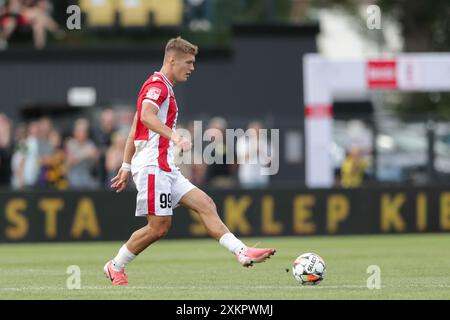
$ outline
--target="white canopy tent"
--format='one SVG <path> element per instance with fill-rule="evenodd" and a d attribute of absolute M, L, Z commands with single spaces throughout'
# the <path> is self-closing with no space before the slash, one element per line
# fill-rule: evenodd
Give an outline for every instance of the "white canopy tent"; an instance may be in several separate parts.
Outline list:
<path fill-rule="evenodd" d="M 333 95 L 339 92 L 362 92 L 374 90 L 419 91 L 450 91 L 450 53 L 415 53 L 397 55 L 389 58 L 371 59 L 332 60 L 323 57 L 318 54 L 306 54 L 303 58 L 303 72 L 305 123 L 305 155 L 306 183 L 310 188 L 332 187 L 334 179 L 333 166 L 330 151 L 332 140 L 333 110 Z"/>

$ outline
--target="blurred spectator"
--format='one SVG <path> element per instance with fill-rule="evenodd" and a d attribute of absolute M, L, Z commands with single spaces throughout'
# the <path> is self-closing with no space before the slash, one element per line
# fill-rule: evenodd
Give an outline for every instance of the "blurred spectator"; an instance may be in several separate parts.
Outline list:
<path fill-rule="evenodd" d="M 123 155 L 127 139 L 127 135 L 123 134 L 123 133 L 119 131 L 112 134 L 112 142 L 106 153 L 105 160 L 105 166 L 107 174 L 107 178 L 104 185 L 108 188 L 111 184 L 110 180 L 115 176 L 116 176 L 118 171 L 122 164 L 123 159 Z"/>
<path fill-rule="evenodd" d="M 7 22 L 7 17 L 6 0 L 0 0 L 0 50 L 5 50 L 7 47 L 7 35 L 5 31 L 5 27 Z"/>
<path fill-rule="evenodd" d="M 193 145 L 192 156 L 192 163 L 190 167 L 190 181 L 196 185 L 203 185 L 205 182 L 207 170 L 207 166 L 203 159 L 202 149 L 201 146 L 197 146 Z M 196 141 L 202 141 L 203 136 L 203 132 L 200 130 L 195 131 L 194 120 L 188 123 L 187 129 L 190 133 L 193 143 Z M 195 137 L 196 134 L 199 137 Z"/>
<path fill-rule="evenodd" d="M 265 128 L 260 121 L 253 121 L 248 124 L 247 130 L 248 134 L 239 138 L 237 142 L 236 152 L 239 166 L 238 171 L 239 184 L 244 188 L 260 188 L 268 186 L 269 182 L 269 175 L 263 174 L 266 167 L 270 160 L 269 158 L 261 158 L 263 157 L 267 157 L 270 146 L 267 140 L 267 136 L 261 136 L 261 130 Z M 264 138 L 267 141 L 263 141 Z"/>
<path fill-rule="evenodd" d="M 109 185 L 108 175 L 109 171 L 105 168 L 106 158 L 106 154 L 112 142 L 112 137 L 117 128 L 117 116 L 114 110 L 108 108 L 102 111 L 100 117 L 100 124 L 99 128 L 95 127 L 94 130 L 94 140 L 100 151 L 98 167 L 97 168 L 99 179 L 101 181 L 101 185 Z"/>
<path fill-rule="evenodd" d="M 53 127 L 52 121 L 48 117 L 44 117 L 37 121 L 38 125 L 38 139 L 39 157 L 41 158 L 49 155 L 53 152 L 53 148 L 49 140 L 50 133 L 54 130 Z"/>
<path fill-rule="evenodd" d="M 298 23 L 303 22 L 306 20 L 308 12 L 308 8 L 310 5 L 309 1 L 301 0 L 291 0 L 291 4 L 290 21 L 293 23 Z"/>
<path fill-rule="evenodd" d="M 39 146 L 39 125 L 37 121 L 32 121 L 28 127 L 28 133 L 25 144 L 25 154 L 23 176 L 23 183 L 24 187 L 33 187 L 36 183 L 39 175 L 40 169 Z"/>
<path fill-rule="evenodd" d="M 207 166 L 203 160 L 202 155 L 202 133 L 200 129 L 195 133 L 194 126 L 194 122 L 190 121 L 186 127 L 179 123 L 177 125 L 177 131 L 180 135 L 185 136 L 185 130 L 189 131 L 189 136 L 193 144 L 193 148 L 189 151 L 189 155 L 186 155 L 186 152 L 182 153 L 178 147 L 174 145 L 174 152 L 175 162 L 177 166 L 180 170 L 182 174 L 194 184 L 200 186 L 205 182 L 205 177 Z M 195 145 L 194 143 L 200 140 L 200 145 Z M 200 136 L 195 137 L 195 134 L 200 135 Z"/>
<path fill-rule="evenodd" d="M 20 14 L 21 6 L 19 0 L 0 0 L 0 50 L 6 49 L 8 44 L 7 41 L 9 39 L 16 29 L 18 24 L 17 21 Z"/>
<path fill-rule="evenodd" d="M 341 171 L 341 186 L 345 188 L 353 188 L 361 186 L 364 180 L 365 171 L 368 165 L 366 161 L 362 158 L 361 149 L 356 146 L 352 146 L 349 151 L 347 156 L 342 164 Z"/>
<path fill-rule="evenodd" d="M 181 152 L 181 150 L 178 146 L 174 145 L 174 160 L 176 165 L 180 170 L 180 171 L 183 175 L 184 176 L 191 181 L 192 175 L 192 163 L 194 162 L 192 157 L 193 153 L 194 153 L 193 148 L 187 152 L 191 154 L 189 154 L 190 158 L 183 159 L 186 155 L 186 152 Z M 181 135 L 182 136 L 187 136 L 184 134 L 184 130 L 187 130 L 182 123 L 177 123 L 177 127 L 176 129 L 177 133 Z M 185 160 L 190 160 L 190 163 L 186 163 L 182 161 Z M 191 135 L 191 140 L 193 144 L 193 136 Z"/>
<path fill-rule="evenodd" d="M 100 128 L 94 132 L 96 142 L 99 147 L 106 150 L 111 144 L 113 134 L 116 130 L 117 124 L 117 116 L 114 110 L 107 108 L 109 109 L 105 109 L 101 112 L 100 119 Z"/>
<path fill-rule="evenodd" d="M 68 182 L 66 178 L 65 157 L 65 152 L 63 148 L 61 134 L 55 129 L 51 129 L 48 135 L 48 141 L 51 149 L 51 153 L 47 154 L 42 157 L 42 164 L 41 168 L 42 178 L 41 180 L 43 185 L 44 186 L 60 190 L 64 190 L 68 188 Z"/>
<path fill-rule="evenodd" d="M 128 135 L 135 116 L 135 110 L 130 110 L 127 106 L 127 108 L 122 109 L 118 112 L 117 117 L 117 127 L 116 129 L 121 131 L 125 134 Z"/>
<path fill-rule="evenodd" d="M 11 171 L 12 144 L 11 133 L 11 123 L 6 114 L 0 113 L 0 188 L 4 187 L 8 187 L 10 183 Z"/>
<path fill-rule="evenodd" d="M 204 31 L 209 31 L 211 28 L 212 9 L 213 3 L 212 5 L 213 0 L 186 0 L 186 6 L 187 18 L 189 22 L 189 26 L 191 30 L 195 31 L 199 30 Z"/>
<path fill-rule="evenodd" d="M 45 163 L 48 158 L 53 152 L 53 148 L 49 140 L 50 133 L 53 129 L 53 125 L 49 117 L 43 117 L 37 121 L 38 129 L 38 151 L 39 171 L 39 175 L 36 184 L 41 187 L 47 186 L 46 169 Z"/>
<path fill-rule="evenodd" d="M 26 154 L 27 130 L 27 126 L 24 124 L 20 124 L 15 130 L 15 147 L 11 162 L 12 177 L 11 182 L 12 188 L 17 190 L 23 188 L 25 183 L 24 180 L 24 170 Z"/>
<path fill-rule="evenodd" d="M 18 27 L 32 27 L 34 45 L 36 49 L 42 49 L 46 46 L 47 40 L 47 33 L 51 32 L 57 40 L 65 37 L 65 33 L 50 15 L 50 5 L 48 0 L 8 0 L 3 8 L 3 18 L 0 19 L 0 24 L 2 27 L 2 31 L 0 37 L 4 42 L 7 41 Z"/>
<path fill-rule="evenodd" d="M 98 186 L 98 183 L 95 179 L 92 173 L 99 156 L 99 152 L 93 142 L 89 138 L 89 122 L 87 119 L 81 118 L 75 121 L 73 132 L 73 137 L 69 138 L 66 145 L 66 155 L 67 175 L 70 187 L 79 189 L 82 188 L 94 188 Z"/>
<path fill-rule="evenodd" d="M 227 153 L 231 150 L 227 150 L 226 139 L 226 131 L 227 123 L 225 119 L 218 117 L 210 119 L 205 136 L 208 140 L 212 141 L 211 143 L 214 147 L 210 154 L 212 158 L 219 161 L 208 165 L 206 175 L 206 181 L 210 186 L 218 188 L 232 188 L 236 183 L 234 175 L 235 173 L 235 163 L 234 159 L 232 164 L 226 164 Z"/>
<path fill-rule="evenodd" d="M 0 17 L 4 16 L 4 14 L 5 16 L 7 12 L 6 7 L 6 0 L 0 0 Z"/>
<path fill-rule="evenodd" d="M 183 152 L 176 146 L 174 146 L 174 153 L 175 163 L 180 170 L 183 175 L 193 183 L 196 185 L 203 185 L 206 171 L 206 165 L 203 161 L 201 151 L 201 145 L 199 146 L 194 145 L 194 142 L 199 141 L 203 141 L 200 139 L 195 139 L 194 134 L 195 134 L 194 129 L 193 122 L 191 122 L 185 127 L 180 123 L 177 124 L 177 132 L 182 136 L 188 137 L 192 140 L 193 145 L 192 149 L 187 152 Z M 200 154 L 198 150 L 200 146 Z M 188 136 L 187 136 L 186 129 L 188 132 Z M 203 133 L 199 132 L 200 136 Z"/>
<path fill-rule="evenodd" d="M 51 32 L 56 39 L 61 39 L 65 37 L 65 33 L 58 25 L 55 20 L 51 17 L 49 13 L 50 9 L 49 0 L 23 0 L 22 19 L 24 24 L 28 24 L 32 27 L 34 43 L 36 49 L 42 49 L 45 47 L 47 40 L 47 32 Z"/>
<path fill-rule="evenodd" d="M 370 154 L 372 151 L 372 145 L 373 139 L 371 130 L 367 126 L 363 121 L 357 119 L 353 119 L 348 121 L 346 129 L 347 148 L 351 149 L 351 147 L 356 146 L 359 148 L 362 154 Z"/>

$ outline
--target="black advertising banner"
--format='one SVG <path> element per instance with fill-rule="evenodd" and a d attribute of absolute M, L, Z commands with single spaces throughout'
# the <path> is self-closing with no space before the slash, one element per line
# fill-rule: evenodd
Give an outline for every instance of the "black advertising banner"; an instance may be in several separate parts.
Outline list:
<path fill-rule="evenodd" d="M 428 188 L 370 188 L 346 190 L 342 189 L 281 189 L 259 190 L 206 190 L 215 202 L 220 216 L 231 231 L 240 236 L 324 235 L 345 234 L 444 232 L 450 231 L 450 188 L 426 187 Z M 35 191 L 37 192 L 0 192 L 0 242 L 123 240 L 127 239 L 133 231 L 146 224 L 146 219 L 134 217 L 136 193 L 131 191 L 119 193 L 105 191 L 59 192 Z M 186 238 L 207 237 L 206 231 L 195 212 L 179 207 L 174 212 L 172 226 L 167 238 Z"/>

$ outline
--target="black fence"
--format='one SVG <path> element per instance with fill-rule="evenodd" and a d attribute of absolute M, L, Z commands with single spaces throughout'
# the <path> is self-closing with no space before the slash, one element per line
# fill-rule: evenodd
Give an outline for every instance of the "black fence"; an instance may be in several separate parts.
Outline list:
<path fill-rule="evenodd" d="M 450 188 L 432 187 L 422 188 L 368 188 L 348 190 L 336 189 L 323 190 L 293 189 L 254 190 L 250 191 L 237 190 L 227 191 L 209 190 L 210 194 L 215 200 L 220 215 L 231 231 L 240 236 L 329 235 L 360 234 L 442 232 L 450 232 Z M 127 192 L 117 194 L 113 192 L 0 192 L 0 242 L 126 240 L 134 230 L 146 224 L 146 219 L 134 217 L 135 203 L 135 192 Z M 206 231 L 195 213 L 178 207 L 174 212 L 173 224 L 167 238 L 186 238 L 207 237 Z"/>

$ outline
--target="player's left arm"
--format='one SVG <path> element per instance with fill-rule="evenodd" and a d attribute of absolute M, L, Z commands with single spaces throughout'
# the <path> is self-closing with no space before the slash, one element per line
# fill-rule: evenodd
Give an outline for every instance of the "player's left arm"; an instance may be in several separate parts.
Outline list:
<path fill-rule="evenodd" d="M 164 137 L 168 139 L 173 141 L 175 145 L 179 147 L 183 151 L 187 151 L 191 149 L 192 143 L 186 138 L 180 135 L 175 131 L 170 128 L 161 121 L 157 116 L 159 109 L 153 102 L 146 101 L 144 100 L 142 107 L 141 116 L 140 120 L 146 127 Z"/>
<path fill-rule="evenodd" d="M 124 164 L 131 164 L 131 160 L 135 152 L 134 138 L 136 129 L 137 112 L 134 117 L 133 123 L 128 136 L 124 150 L 123 161 Z M 116 192 L 121 192 L 125 188 L 129 178 L 130 169 L 125 168 L 123 166 L 119 170 L 118 174 L 111 180 L 112 184 L 111 187 L 117 189 Z"/>

